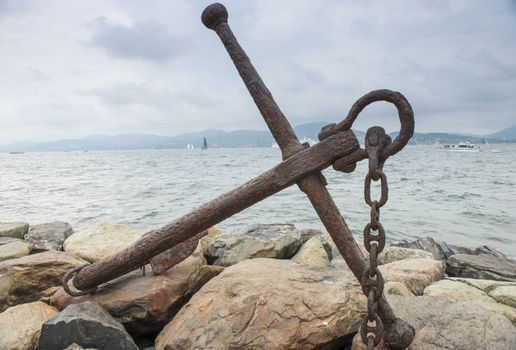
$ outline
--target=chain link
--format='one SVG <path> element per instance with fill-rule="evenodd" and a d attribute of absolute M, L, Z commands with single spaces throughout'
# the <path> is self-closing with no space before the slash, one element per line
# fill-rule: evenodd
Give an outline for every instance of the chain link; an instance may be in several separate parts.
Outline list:
<path fill-rule="evenodd" d="M 382 252 L 385 246 L 385 231 L 380 221 L 380 208 L 387 202 L 388 196 L 387 176 L 382 172 L 383 161 L 378 158 L 381 153 L 384 143 L 385 134 L 382 128 L 371 128 L 366 135 L 366 147 L 369 157 L 369 171 L 365 178 L 364 185 L 364 197 L 365 201 L 370 207 L 370 222 L 366 224 L 363 231 L 364 241 L 364 245 L 369 254 L 369 266 L 364 272 L 361 279 L 362 290 L 367 297 L 367 314 L 362 321 L 361 328 L 361 337 L 368 350 L 374 349 L 380 343 L 383 337 L 383 323 L 377 312 L 378 307 L 377 303 L 383 292 L 384 284 L 383 278 L 377 266 L 377 260 L 378 254 Z M 371 200 L 371 185 L 373 181 L 375 182 L 380 181 L 381 191 L 380 200 Z M 373 235 L 372 231 L 378 233 Z"/>

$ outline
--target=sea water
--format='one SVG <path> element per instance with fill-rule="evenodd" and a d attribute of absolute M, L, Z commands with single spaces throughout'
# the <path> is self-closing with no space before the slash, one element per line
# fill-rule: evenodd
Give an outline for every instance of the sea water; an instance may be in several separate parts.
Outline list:
<path fill-rule="evenodd" d="M 271 168 L 281 161 L 280 150 L 272 148 L 246 148 L 242 149 L 177 150 L 137 150 L 0 154 L 0 222 L 23 221 L 35 224 L 58 220 L 68 221 L 75 229 L 102 222 L 122 223 L 145 231 L 158 228 Z M 500 250 L 511 257 L 516 257 L 516 144 L 502 144 L 481 146 L 481 152 L 454 152 L 431 146 L 409 146 L 387 161 L 384 168 L 389 184 L 389 199 L 381 211 L 381 222 L 385 228 L 388 241 L 428 236 L 454 244 L 469 247 L 488 245 Z M 298 227 L 324 229 L 305 195 L 295 185 L 218 224 L 225 229 L 260 223 L 292 223 Z M 363 199 L 363 188 L 368 162 L 363 160 L 351 174 L 337 172 L 330 168 L 324 171 L 329 190 L 353 233 L 359 235 L 369 219 L 369 210 Z M 378 186 L 373 189 L 373 196 L 379 197 Z"/>

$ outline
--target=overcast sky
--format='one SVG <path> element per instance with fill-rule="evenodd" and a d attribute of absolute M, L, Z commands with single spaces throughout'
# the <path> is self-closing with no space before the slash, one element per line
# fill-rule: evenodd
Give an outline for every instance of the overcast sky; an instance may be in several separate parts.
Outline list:
<path fill-rule="evenodd" d="M 169 135 L 211 128 L 227 130 L 242 129 L 264 129 L 265 125 L 217 36 L 200 23 L 200 13 L 211 1 L 138 1 L 0 0 L 0 144 L 18 141 L 40 141 L 80 137 L 92 134 L 147 133 Z M 357 98 L 374 89 L 387 88 L 402 92 L 411 103 L 416 114 L 416 130 L 420 132 L 453 131 L 487 134 L 516 124 L 516 1 L 477 0 L 451 1 L 308 1 L 225 1 L 231 27 L 285 114 L 293 124 L 324 120 L 332 122 L 341 120 Z M 356 121 L 355 128 L 363 130 L 374 124 L 382 125 L 389 131 L 397 130 L 399 124 L 393 107 L 380 105 L 366 109 L 367 113 Z"/>

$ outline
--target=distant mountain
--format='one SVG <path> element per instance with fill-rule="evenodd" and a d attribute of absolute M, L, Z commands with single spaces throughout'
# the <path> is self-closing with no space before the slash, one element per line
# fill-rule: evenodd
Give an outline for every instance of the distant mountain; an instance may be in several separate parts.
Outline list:
<path fill-rule="evenodd" d="M 246 130 L 239 130 L 228 132 L 220 130 L 209 129 L 204 131 L 178 135 L 170 138 L 169 148 L 185 148 L 187 144 L 193 144 L 195 148 L 200 148 L 203 141 L 203 137 L 207 138 L 208 148 L 233 147 L 270 147 L 273 141 L 272 135 L 268 131 Z"/>
<path fill-rule="evenodd" d="M 512 127 L 507 128 L 492 134 L 487 135 L 484 137 L 488 138 L 491 138 L 505 140 L 516 140 L 516 126 L 512 126 Z"/>
<path fill-rule="evenodd" d="M 299 138 L 304 138 L 304 137 L 313 139 L 318 141 L 318 135 L 321 129 L 325 126 L 331 123 L 327 122 L 315 122 L 313 123 L 308 123 L 299 125 L 294 127 L 294 131 Z M 353 131 L 359 140 L 364 138 L 365 132 L 357 130 L 353 130 Z"/>
<path fill-rule="evenodd" d="M 503 141 L 499 140 L 493 139 L 488 139 L 478 136 L 469 136 L 464 134 L 460 135 L 444 133 L 415 133 L 410 142 L 412 144 L 433 144 L 436 142 L 443 144 L 455 144 L 461 142 L 470 142 L 474 144 L 481 144 L 485 141 L 488 141 L 490 143 L 499 143 Z"/>
<path fill-rule="evenodd" d="M 206 137 L 209 148 L 232 147 L 270 147 L 274 141 L 269 131 L 251 130 L 238 130 L 229 132 L 213 129 L 208 129 L 203 131 L 183 134 L 172 137 L 142 134 L 102 135 L 94 135 L 79 139 L 68 139 L 50 142 L 37 143 L 21 142 L 0 146 L 0 152 L 22 152 L 100 150 L 137 149 L 161 149 L 174 148 L 183 149 L 190 143 L 196 148 L 200 148 L 204 137 Z M 516 142 L 516 126 L 484 137 L 451 134 L 445 133 L 415 133 L 410 142 L 414 144 L 432 144 L 436 142 L 443 143 L 457 143 L 463 141 L 468 141 L 474 143 L 481 143 L 486 139 L 489 143 Z M 323 122 L 316 122 L 295 126 L 294 130 L 299 139 L 310 138 L 316 140 L 320 129 L 329 123 Z M 365 132 L 353 130 L 359 141 L 363 143 Z M 397 132 L 390 133 L 392 138 L 397 137 Z"/>
<path fill-rule="evenodd" d="M 94 135 L 79 139 L 70 139 L 34 144 L 22 150 L 29 151 L 64 151 L 87 150 L 123 149 L 161 148 L 166 148 L 170 138 L 165 136 L 161 136 L 141 134 L 123 134 L 119 135 Z"/>
<path fill-rule="evenodd" d="M 323 127 L 329 124 L 328 122 L 316 122 L 303 124 L 296 126 L 293 128 L 295 133 L 298 137 L 299 138 L 311 138 L 317 140 L 318 133 L 319 133 L 322 128 Z"/>

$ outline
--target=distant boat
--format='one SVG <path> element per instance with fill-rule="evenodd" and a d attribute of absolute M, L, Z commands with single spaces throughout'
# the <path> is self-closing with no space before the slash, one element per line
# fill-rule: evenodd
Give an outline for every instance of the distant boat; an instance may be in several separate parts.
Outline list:
<path fill-rule="evenodd" d="M 486 145 L 488 145 L 488 143 L 487 139 L 484 138 L 483 140 L 483 144 Z"/>
<path fill-rule="evenodd" d="M 469 143 L 471 142 L 459 142 L 459 143 L 455 145 L 447 144 L 443 146 L 444 149 L 448 151 L 463 152 L 478 152 L 480 151 L 479 147 L 475 146 L 476 145 Z"/>
<path fill-rule="evenodd" d="M 203 144 L 201 149 L 203 150 L 207 150 L 208 148 L 206 137 L 204 137 L 203 140 Z"/>
<path fill-rule="evenodd" d="M 194 145 L 190 143 L 191 144 L 187 144 L 186 149 L 190 150 L 194 149 Z"/>
<path fill-rule="evenodd" d="M 14 152 L 8 152 L 11 154 L 24 154 L 24 152 L 16 151 L 12 151 Z"/>

